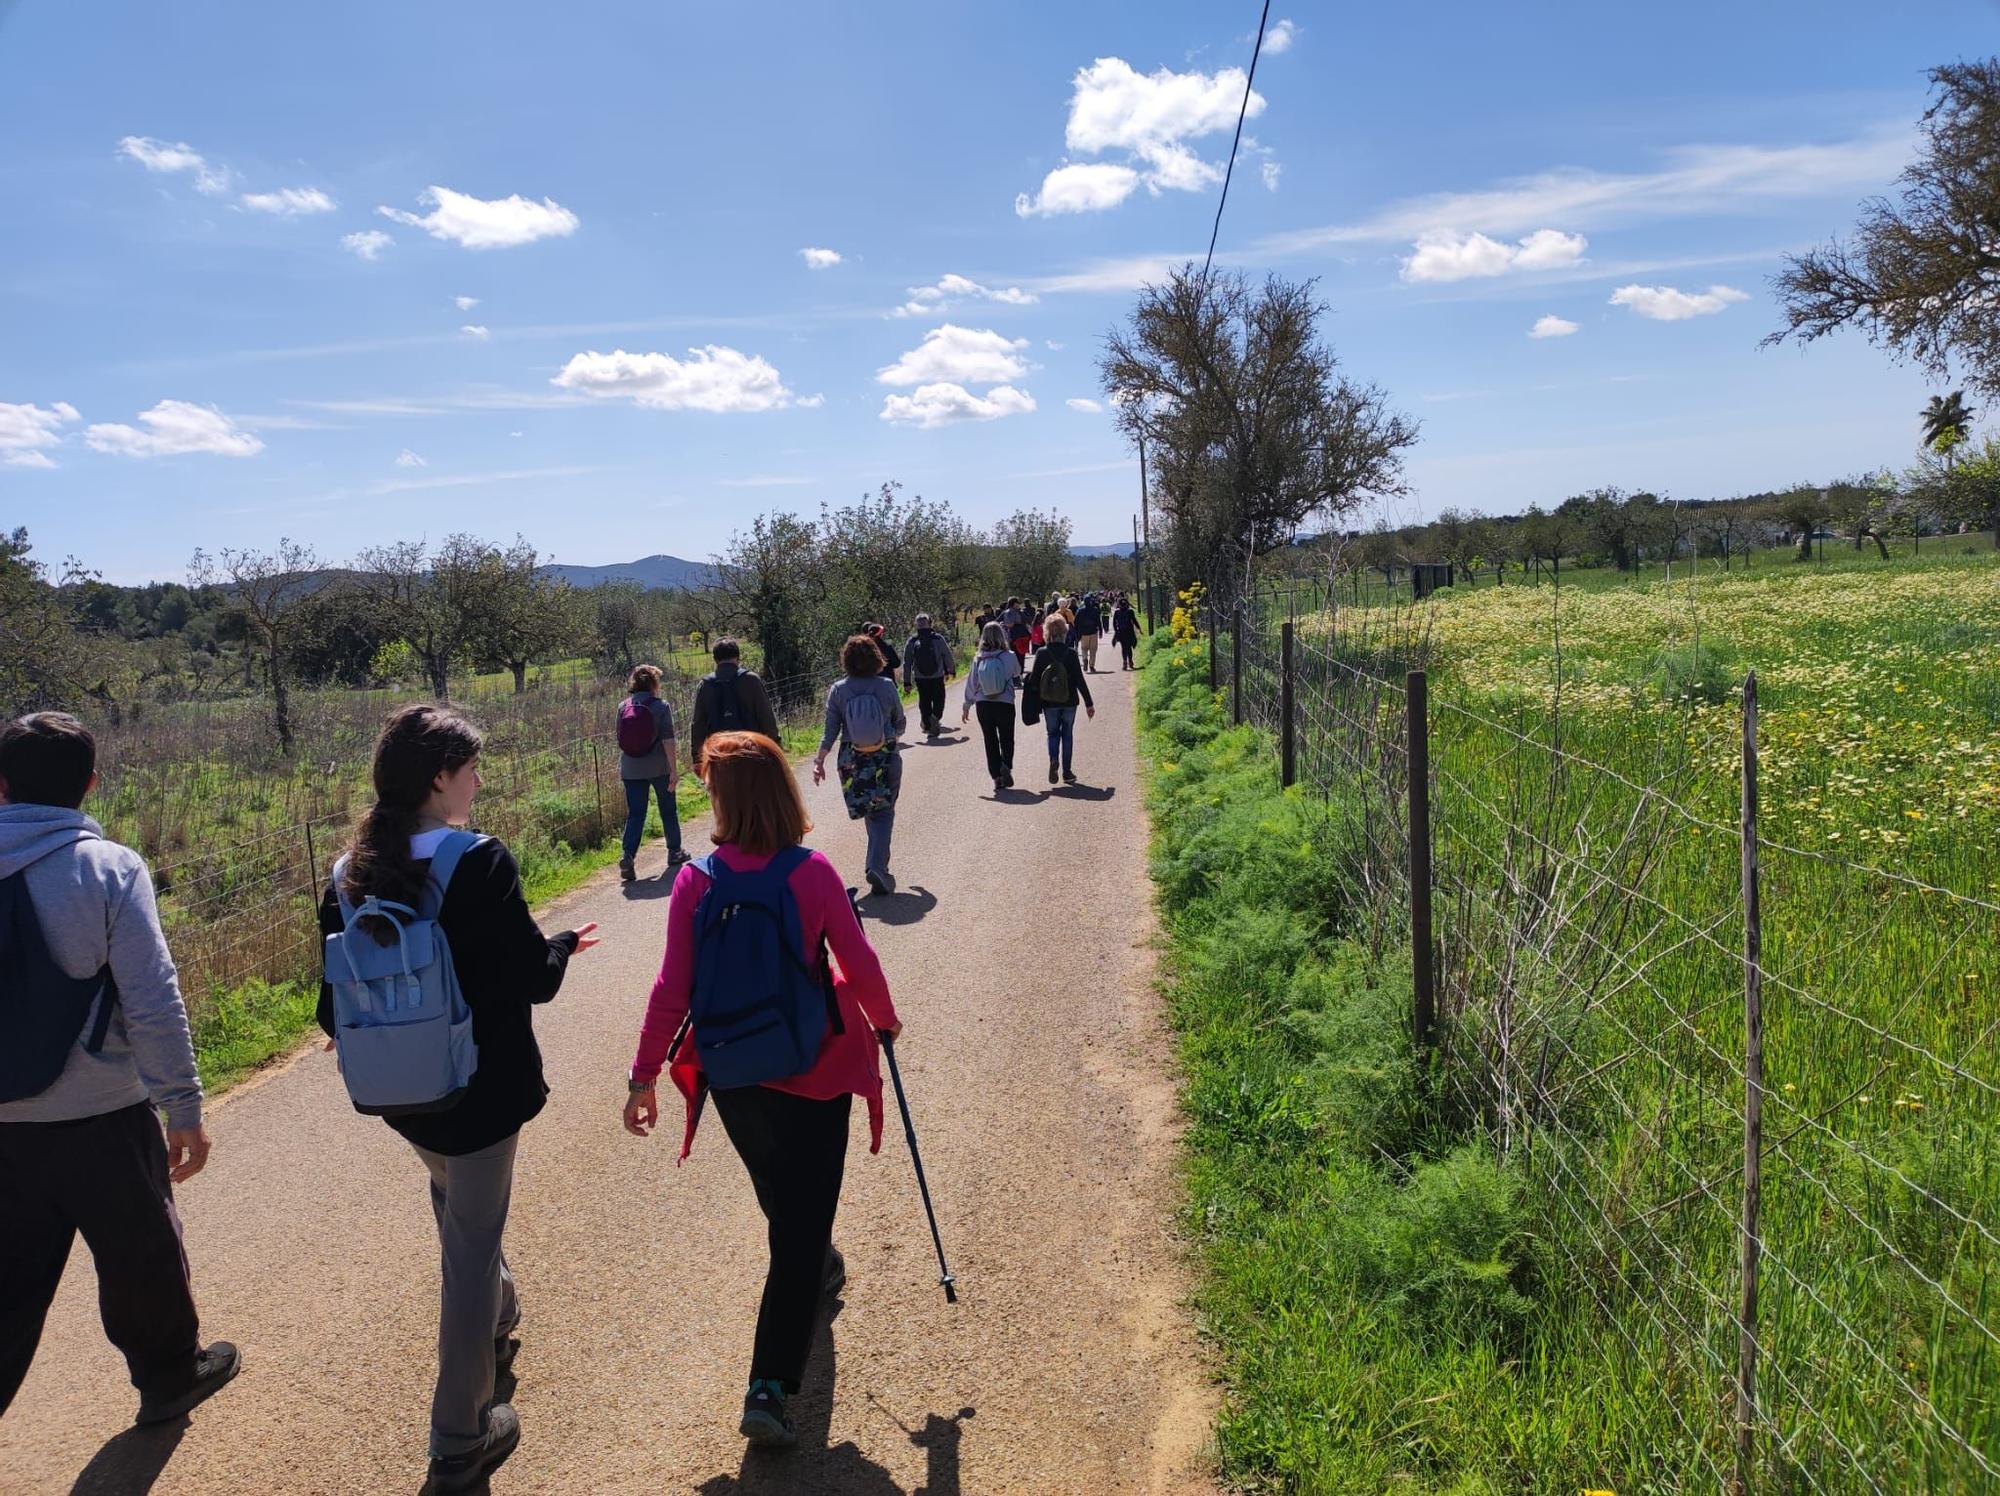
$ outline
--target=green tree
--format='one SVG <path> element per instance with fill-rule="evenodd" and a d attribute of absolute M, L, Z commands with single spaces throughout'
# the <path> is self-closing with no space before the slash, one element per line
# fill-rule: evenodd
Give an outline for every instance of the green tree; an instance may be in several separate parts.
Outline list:
<path fill-rule="evenodd" d="M 366 548 L 355 560 L 356 582 L 378 599 L 399 636 L 409 644 L 422 665 L 430 692 L 440 700 L 449 699 L 451 674 L 475 649 L 491 628 L 489 588 L 496 574 L 504 571 L 496 548 L 470 534 L 450 534 L 433 550 L 420 540 Z"/>
<path fill-rule="evenodd" d="M 10 533 L 0 531 L 0 701 L 8 718 L 30 711 L 69 708 L 102 684 L 109 663 L 109 650 L 103 636 L 89 631 L 79 610 L 75 584 L 79 577 L 75 563 L 66 566 L 64 588 L 49 582 L 42 564 L 32 559 L 28 530 L 18 527 Z"/>
<path fill-rule="evenodd" d="M 748 531 L 733 534 L 725 553 L 715 559 L 719 584 L 762 647 L 765 677 L 778 688 L 791 688 L 823 659 L 822 645 L 829 631 L 823 623 L 828 606 L 819 530 L 814 524 L 787 512 L 755 516 Z"/>
<path fill-rule="evenodd" d="M 1053 510 L 1045 514 L 1033 509 L 1020 509 L 996 523 L 990 536 L 998 591 L 1010 595 L 1046 601 L 1070 565 L 1071 521 Z"/>
<path fill-rule="evenodd" d="M 516 695 L 525 692 L 527 667 L 574 643 L 581 631 L 578 605 L 568 582 L 544 573 L 536 548 L 519 535 L 508 548 L 487 547 L 475 562 L 480 600 L 474 625 L 479 648 L 511 671 Z"/>
<path fill-rule="evenodd" d="M 1920 416 L 1925 447 L 1945 458 L 1948 466 L 1956 449 L 1969 439 L 1971 421 L 1977 413 L 1966 405 L 1963 389 L 1944 396 L 1932 395 Z"/>

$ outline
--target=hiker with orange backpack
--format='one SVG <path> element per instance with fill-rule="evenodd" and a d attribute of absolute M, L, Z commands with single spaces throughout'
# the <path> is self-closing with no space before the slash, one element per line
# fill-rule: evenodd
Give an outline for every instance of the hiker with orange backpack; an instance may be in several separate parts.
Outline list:
<path fill-rule="evenodd" d="M 868 1104 L 872 1153 L 880 1150 L 883 1111 L 878 1032 L 891 1041 L 903 1032 L 880 962 L 830 861 L 801 844 L 811 826 L 790 766 L 776 742 L 755 733 L 721 733 L 705 746 L 706 779 L 714 810 L 714 853 L 680 870 L 672 892 L 664 954 L 642 1023 L 622 1121 L 629 1132 L 645 1138 L 661 1120 L 656 1081 L 664 1067 L 686 1100 L 681 1158 L 690 1152 L 705 1097 L 712 1094 L 723 1125 L 749 1176 L 768 1226 L 769 1265 L 761 1299 L 739 1431 L 754 1444 L 783 1447 L 797 1442 L 787 1400 L 799 1392 L 822 1302 L 844 1288 L 847 1266 L 831 1240 L 844 1171 L 853 1096 Z"/>
<path fill-rule="evenodd" d="M 657 665 L 640 664 L 630 673 L 627 696 L 618 709 L 616 730 L 620 756 L 620 777 L 625 792 L 627 808 L 619 867 L 620 881 L 634 881 L 636 855 L 643 837 L 649 799 L 657 799 L 669 853 L 668 871 L 690 860 L 683 847 L 677 808 L 678 760 L 672 709 L 658 694 L 664 675 Z"/>

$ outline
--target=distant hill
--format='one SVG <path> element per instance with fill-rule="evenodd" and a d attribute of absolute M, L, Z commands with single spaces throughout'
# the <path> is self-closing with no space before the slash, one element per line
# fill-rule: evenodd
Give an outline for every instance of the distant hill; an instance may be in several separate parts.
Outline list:
<path fill-rule="evenodd" d="M 1076 557 L 1083 558 L 1106 556 L 1130 556 L 1135 548 L 1130 540 L 1109 545 L 1085 546 L 1071 546 L 1071 554 Z"/>
<path fill-rule="evenodd" d="M 706 586 L 714 580 L 715 573 L 712 565 L 665 554 L 655 554 L 632 562 L 595 566 L 553 563 L 540 568 L 542 574 L 568 581 L 572 586 L 585 588 L 623 581 L 633 581 L 648 589 L 664 589 Z"/>

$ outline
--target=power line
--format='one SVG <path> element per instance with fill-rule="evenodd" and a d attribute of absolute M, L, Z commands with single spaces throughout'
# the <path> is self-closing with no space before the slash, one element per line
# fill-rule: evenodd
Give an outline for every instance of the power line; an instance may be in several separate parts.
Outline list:
<path fill-rule="evenodd" d="M 1271 0 L 1264 0 L 1256 42 L 1246 81 L 1244 97 L 1239 110 L 1239 115 L 1207 254 L 1204 261 L 1203 282 L 1207 281 L 1231 179 L 1254 82 L 1255 72 L 1265 34 Z"/>

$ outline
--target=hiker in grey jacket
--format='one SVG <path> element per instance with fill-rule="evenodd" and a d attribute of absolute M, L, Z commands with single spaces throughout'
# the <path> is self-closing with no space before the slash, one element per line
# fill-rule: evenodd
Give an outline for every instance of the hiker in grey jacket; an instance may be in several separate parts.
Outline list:
<path fill-rule="evenodd" d="M 914 621 L 915 630 L 906 643 L 902 661 L 902 677 L 905 688 L 914 686 L 920 710 L 920 719 L 927 737 L 942 731 L 946 683 L 956 674 L 956 662 L 949 643 L 934 627 L 931 614 L 919 612 Z"/>
<path fill-rule="evenodd" d="M 895 884 L 889 870 L 891 839 L 902 768 L 897 742 L 908 723 L 895 682 L 883 674 L 883 657 L 876 638 L 859 632 L 847 640 L 840 651 L 844 675 L 828 692 L 822 742 L 814 760 L 814 784 L 825 781 L 825 760 L 837 741 L 841 744 L 837 765 L 843 796 L 851 819 L 865 819 L 867 832 L 866 877 L 873 894 L 892 893 Z"/>
<path fill-rule="evenodd" d="M 105 1334 L 123 1354 L 140 1397 L 139 1423 L 176 1420 L 235 1376 L 239 1354 L 228 1342 L 202 1347 L 171 1186 L 199 1173 L 210 1152 L 190 1028 L 144 862 L 136 852 L 108 840 L 79 807 L 96 780 L 94 739 L 74 716 L 41 712 L 0 727 L 0 1159 L 0 1413 L 10 1404 L 29 1368 L 75 1236 L 81 1232 L 95 1262 Z M 85 1002 L 75 1021 L 48 1022 L 51 1005 Z"/>
<path fill-rule="evenodd" d="M 988 768 L 996 793 L 1013 786 L 1014 727 L 1016 691 L 1021 683 L 1020 659 L 1007 643 L 1004 627 L 996 622 L 987 624 L 982 632 L 980 649 L 967 673 L 961 722 L 977 711 L 985 747 Z"/>

